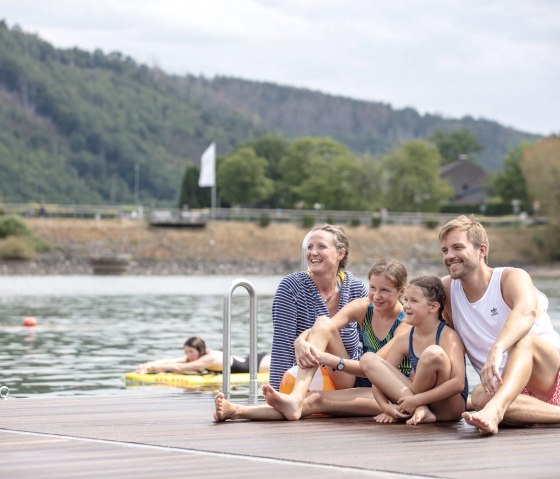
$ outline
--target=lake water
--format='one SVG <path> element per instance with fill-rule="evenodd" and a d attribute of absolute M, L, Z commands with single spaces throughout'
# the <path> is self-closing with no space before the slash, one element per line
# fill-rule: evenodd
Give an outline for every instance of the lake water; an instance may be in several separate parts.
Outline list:
<path fill-rule="evenodd" d="M 122 276 L 39 276 L 0 276 L 0 386 L 10 387 L 10 397 L 25 397 L 41 395 L 73 395 L 126 394 L 141 387 L 125 384 L 124 374 L 146 360 L 181 356 L 183 342 L 188 336 L 200 335 L 210 348 L 221 349 L 224 297 L 235 276 L 154 277 Z M 257 295 L 259 351 L 270 351 L 272 336 L 271 311 L 273 295 L 281 277 L 265 276 L 246 276 L 253 285 Z M 249 349 L 249 298 L 245 289 L 241 286 L 235 290 L 232 300 L 232 353 L 246 355 Z M 534 282 L 549 298 L 551 315 L 555 328 L 560 332 L 560 279 L 538 279 Z M 39 326 L 29 328 L 22 325 L 23 317 L 35 317 Z M 471 383 L 478 382 L 471 369 L 469 376 Z"/>

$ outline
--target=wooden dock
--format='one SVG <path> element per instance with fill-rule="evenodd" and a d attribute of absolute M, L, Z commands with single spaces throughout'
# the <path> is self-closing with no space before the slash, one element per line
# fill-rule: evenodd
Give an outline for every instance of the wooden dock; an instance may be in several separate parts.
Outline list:
<path fill-rule="evenodd" d="M 228 478 L 283 478 L 330 479 L 348 477 L 396 478 L 401 477 L 476 478 L 560 478 L 560 427 L 509 428 L 500 430 L 497 436 L 481 438 L 475 429 L 463 423 L 417 426 L 376 424 L 369 418 L 333 418 L 315 417 L 296 422 L 229 422 L 216 424 L 212 422 L 213 403 L 210 397 L 193 396 L 176 389 L 154 388 L 117 396 L 84 396 L 10 399 L 0 400 L 0 469 L 2 478 L 34 479 L 89 478 L 177 479 L 181 477 Z"/>

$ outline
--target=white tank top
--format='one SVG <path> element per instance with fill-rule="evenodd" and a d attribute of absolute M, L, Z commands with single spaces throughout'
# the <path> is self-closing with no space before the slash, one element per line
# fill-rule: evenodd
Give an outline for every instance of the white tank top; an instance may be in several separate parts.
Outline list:
<path fill-rule="evenodd" d="M 492 276 L 488 287 L 482 298 L 473 303 L 469 302 L 462 287 L 460 280 L 451 280 L 451 310 L 454 328 L 461 338 L 464 344 L 469 358 L 474 368 L 479 374 L 485 362 L 491 347 L 497 338 L 511 310 L 504 300 L 501 293 L 501 276 L 504 268 L 494 268 Z M 542 292 L 535 288 L 539 304 L 543 309 L 544 313 L 536 319 L 532 331 L 552 343 L 556 348 L 560 349 L 560 337 L 553 327 L 547 311 L 548 305 L 548 299 Z M 507 351 L 503 356 L 500 368 L 501 373 L 507 359 Z"/>

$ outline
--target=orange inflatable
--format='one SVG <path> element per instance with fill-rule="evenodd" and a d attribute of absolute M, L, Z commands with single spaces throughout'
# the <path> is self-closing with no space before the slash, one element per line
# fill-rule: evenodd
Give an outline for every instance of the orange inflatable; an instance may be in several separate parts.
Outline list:
<path fill-rule="evenodd" d="M 310 385 L 309 390 L 334 390 L 336 389 L 325 367 L 319 367 L 314 376 Z M 280 392 L 288 394 L 292 391 L 296 380 L 298 370 L 298 366 L 294 366 L 286 371 L 283 376 L 280 385 Z"/>

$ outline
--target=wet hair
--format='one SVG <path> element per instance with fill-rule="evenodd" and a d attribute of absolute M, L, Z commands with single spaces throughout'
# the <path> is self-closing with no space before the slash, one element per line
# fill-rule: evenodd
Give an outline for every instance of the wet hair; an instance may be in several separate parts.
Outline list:
<path fill-rule="evenodd" d="M 349 241 L 343 228 L 339 226 L 331 225 L 326 223 L 315 226 L 310 232 L 311 233 L 318 231 L 324 231 L 332 234 L 334 238 L 334 243 L 337 250 L 343 249 L 345 253 L 344 257 L 340 261 L 338 267 L 338 271 L 341 271 L 345 269 L 348 260 L 349 254 Z"/>
<path fill-rule="evenodd" d="M 408 285 L 414 285 L 422 289 L 424 296 L 431 302 L 435 302 L 439 303 L 438 316 L 439 320 L 443 320 L 443 312 L 446 300 L 446 293 L 441 280 L 438 276 L 421 276 L 411 280 Z"/>
<path fill-rule="evenodd" d="M 407 284 L 407 272 L 405 266 L 397 260 L 389 259 L 381 259 L 375 263 L 368 273 L 368 279 L 370 279 L 372 275 L 378 276 L 382 275 L 392 282 L 397 289 L 401 289 Z"/>
<path fill-rule="evenodd" d="M 206 355 L 207 353 L 205 341 L 200 338 L 195 336 L 191 337 L 186 340 L 183 347 L 189 346 L 197 350 L 199 354 L 200 357 Z"/>
<path fill-rule="evenodd" d="M 440 243 L 451 232 L 455 230 L 464 231 L 466 232 L 468 241 L 472 243 L 477 250 L 483 243 L 488 247 L 484 259 L 485 263 L 488 264 L 489 242 L 488 236 L 485 229 L 475 216 L 471 215 L 468 217 L 464 215 L 461 215 L 456 218 L 446 223 L 441 229 L 439 233 L 439 237 Z"/>

